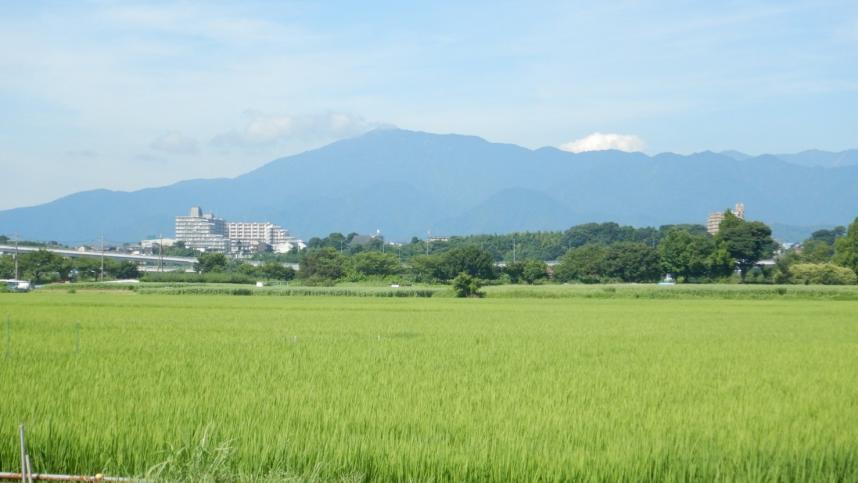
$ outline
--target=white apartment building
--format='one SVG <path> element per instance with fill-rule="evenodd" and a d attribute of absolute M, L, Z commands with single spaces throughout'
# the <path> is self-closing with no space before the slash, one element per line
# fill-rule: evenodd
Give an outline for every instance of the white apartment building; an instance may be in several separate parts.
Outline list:
<path fill-rule="evenodd" d="M 258 246 L 259 242 L 270 246 L 275 252 L 284 253 L 294 249 L 300 249 L 304 247 L 304 243 L 296 238 L 291 236 L 287 230 L 275 224 L 268 222 L 227 222 L 227 235 L 231 243 L 234 250 L 241 251 Z"/>
<path fill-rule="evenodd" d="M 188 216 L 176 216 L 176 240 L 184 242 L 186 247 L 207 251 L 232 252 L 245 252 L 271 248 L 276 252 L 285 253 L 294 249 L 302 249 L 306 246 L 303 241 L 291 236 L 287 230 L 275 224 L 268 222 L 228 222 L 209 213 L 205 215 L 200 207 L 192 207 Z"/>
<path fill-rule="evenodd" d="M 227 237 L 226 222 L 221 218 L 217 218 L 211 213 L 204 214 L 200 207 L 192 207 L 188 216 L 177 216 L 175 220 L 176 241 L 184 242 L 186 247 L 204 251 L 226 252 L 229 247 L 229 241 Z"/>
<path fill-rule="evenodd" d="M 249 243 L 253 241 L 263 242 L 272 245 L 287 242 L 290 237 L 288 231 L 277 225 L 267 222 L 227 222 L 227 235 L 229 239 L 245 243 Z"/>

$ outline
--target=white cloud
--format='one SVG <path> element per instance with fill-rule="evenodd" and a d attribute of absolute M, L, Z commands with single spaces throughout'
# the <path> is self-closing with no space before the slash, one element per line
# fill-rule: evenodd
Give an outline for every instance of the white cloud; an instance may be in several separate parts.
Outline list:
<path fill-rule="evenodd" d="M 288 115 L 272 115 L 250 110 L 246 114 L 248 119 L 243 128 L 226 132 L 215 136 L 212 140 L 212 144 L 221 147 L 250 147 L 275 144 L 284 141 L 293 139 L 305 142 L 326 141 L 358 135 L 384 125 L 367 121 L 359 116 L 340 113 L 332 113 L 296 116 Z"/>
<path fill-rule="evenodd" d="M 186 155 L 189 154 L 196 154 L 198 150 L 197 142 L 192 138 L 183 135 L 176 131 L 171 131 L 163 134 L 157 138 L 150 144 L 150 148 L 159 151 L 172 154 Z"/>
<path fill-rule="evenodd" d="M 613 133 L 603 133 L 595 132 L 583 138 L 560 145 L 559 149 L 570 152 L 577 153 L 590 151 L 613 150 L 617 150 L 629 152 L 643 151 L 646 147 L 646 143 L 639 136 Z"/>

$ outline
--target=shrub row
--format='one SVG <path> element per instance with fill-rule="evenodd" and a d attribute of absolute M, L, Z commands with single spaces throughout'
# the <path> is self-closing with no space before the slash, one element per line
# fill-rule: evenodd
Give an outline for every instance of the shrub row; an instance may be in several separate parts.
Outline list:
<path fill-rule="evenodd" d="M 782 286 L 740 285 L 686 285 L 665 287 L 628 284 L 624 285 L 619 284 L 610 286 L 586 285 L 512 286 L 486 287 L 487 296 L 494 298 L 629 298 L 652 299 L 690 299 L 701 298 L 759 300 L 788 298 L 801 299 L 858 300 L 858 287 L 839 286 Z"/>
<path fill-rule="evenodd" d="M 148 282 L 168 282 L 199 283 L 220 283 L 243 284 L 252 284 L 256 282 L 257 278 L 246 274 L 230 272 L 215 272 L 203 273 L 181 272 L 148 272 L 141 277 L 141 281 Z"/>
<path fill-rule="evenodd" d="M 153 288 L 143 287 L 137 290 L 140 294 L 188 295 L 230 295 L 247 296 L 251 295 L 260 296 L 341 296 L 364 297 L 417 297 L 426 298 L 431 297 L 437 293 L 439 289 L 424 288 L 406 289 L 343 288 L 339 287 L 269 287 L 265 288 L 233 287 L 188 286 L 182 287 L 169 287 Z"/>

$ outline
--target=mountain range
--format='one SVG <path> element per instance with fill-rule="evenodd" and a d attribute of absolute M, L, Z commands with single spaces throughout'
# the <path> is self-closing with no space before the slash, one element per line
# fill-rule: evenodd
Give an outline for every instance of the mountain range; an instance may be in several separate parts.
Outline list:
<path fill-rule="evenodd" d="M 296 155 L 277 159 L 236 178 L 198 179 L 130 192 L 96 190 L 77 193 L 41 205 L 0 211 L 0 233 L 19 233 L 23 238 L 67 242 L 96 239 L 102 233 L 106 239 L 133 241 L 161 234 L 172 236 L 175 217 L 198 205 L 228 220 L 269 221 L 282 225 L 304 240 L 336 231 L 367 233 L 380 229 L 388 240 L 408 240 L 411 236 L 442 235 L 564 229 L 576 224 L 594 221 L 611 221 L 639 226 L 685 223 L 705 223 L 708 214 L 745 202 L 747 217 L 771 224 L 784 241 L 797 241 L 815 228 L 849 223 L 858 213 L 858 150 L 835 153 L 808 151 L 799 154 L 750 156 L 736 151 L 649 155 L 617 151 L 595 151 L 576 154 L 549 147 L 533 150 L 510 144 L 492 143 L 478 137 L 450 134 L 442 135 L 396 129 L 381 129 Z"/>

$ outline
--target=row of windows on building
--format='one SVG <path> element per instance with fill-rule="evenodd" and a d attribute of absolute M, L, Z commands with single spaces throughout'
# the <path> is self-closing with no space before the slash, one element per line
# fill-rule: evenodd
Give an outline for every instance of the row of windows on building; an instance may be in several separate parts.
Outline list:
<path fill-rule="evenodd" d="M 182 241 L 186 247 L 204 251 L 227 252 L 248 252 L 272 250 L 282 253 L 297 249 L 302 249 L 305 245 L 303 241 L 290 235 L 287 230 L 275 224 L 268 222 L 229 222 L 221 218 L 215 217 L 213 213 L 204 213 L 201 207 L 192 207 L 187 216 L 177 216 L 175 220 L 176 241 Z"/>

